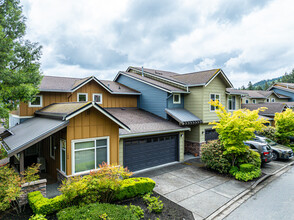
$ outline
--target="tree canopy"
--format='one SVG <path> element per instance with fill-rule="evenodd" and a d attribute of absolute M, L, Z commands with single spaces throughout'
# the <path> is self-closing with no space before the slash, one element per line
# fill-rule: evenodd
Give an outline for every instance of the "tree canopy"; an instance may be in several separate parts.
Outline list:
<path fill-rule="evenodd" d="M 292 109 L 285 109 L 287 110 L 281 113 L 276 113 L 274 118 L 276 126 L 276 135 L 280 143 L 287 145 L 290 141 L 289 137 L 294 137 L 294 113 Z"/>
<path fill-rule="evenodd" d="M 38 86 L 41 82 L 42 76 L 40 69 L 41 46 L 37 43 L 33 43 L 24 39 L 25 32 L 26 28 L 25 23 L 25 18 L 22 13 L 22 7 L 19 0 L 0 0 L 0 118 L 7 118 L 9 111 L 15 109 L 20 102 L 26 102 L 32 99 L 38 92 Z"/>

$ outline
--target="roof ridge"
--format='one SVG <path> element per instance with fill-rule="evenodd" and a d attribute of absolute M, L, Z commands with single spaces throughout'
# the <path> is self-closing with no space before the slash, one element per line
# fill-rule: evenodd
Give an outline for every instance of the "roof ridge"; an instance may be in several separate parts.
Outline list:
<path fill-rule="evenodd" d="M 190 75 L 204 72 L 213 71 L 211 70 L 215 70 L 217 71 L 213 74 L 217 74 L 215 73 L 217 72 L 221 69 L 219 68 L 217 69 L 213 69 L 201 71 L 186 73 L 180 74 L 177 76 L 179 76 L 187 75 L 192 74 Z"/>

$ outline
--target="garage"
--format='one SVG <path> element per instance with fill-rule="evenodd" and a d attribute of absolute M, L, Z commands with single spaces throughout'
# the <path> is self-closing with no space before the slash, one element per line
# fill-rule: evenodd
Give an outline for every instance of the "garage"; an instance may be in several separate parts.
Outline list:
<path fill-rule="evenodd" d="M 165 135 L 155 136 L 151 136 L 138 138 L 126 139 L 124 140 L 123 155 L 123 162 L 125 167 L 132 171 L 136 171 L 156 166 L 172 162 L 179 160 L 179 148 L 178 133 L 176 134 Z"/>
<path fill-rule="evenodd" d="M 215 129 L 205 129 L 205 141 L 217 140 L 218 138 L 218 134 Z"/>

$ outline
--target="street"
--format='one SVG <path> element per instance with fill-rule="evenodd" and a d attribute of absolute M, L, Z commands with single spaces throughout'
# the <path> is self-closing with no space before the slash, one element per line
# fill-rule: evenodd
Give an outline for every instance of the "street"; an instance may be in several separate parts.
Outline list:
<path fill-rule="evenodd" d="M 225 219 L 229 220 L 233 220 L 238 219 L 238 220 L 247 219 L 253 220 L 254 219 L 290 219 L 294 219 L 294 166 L 289 171 L 285 173 L 261 190 L 256 194 L 235 210 Z"/>

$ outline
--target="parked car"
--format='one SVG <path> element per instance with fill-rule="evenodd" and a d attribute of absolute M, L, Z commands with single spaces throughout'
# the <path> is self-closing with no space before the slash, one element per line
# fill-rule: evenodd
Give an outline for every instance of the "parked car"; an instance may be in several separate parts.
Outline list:
<path fill-rule="evenodd" d="M 281 159 L 285 159 L 287 160 L 293 157 L 293 150 L 290 148 L 283 145 L 279 144 L 272 140 L 266 137 L 262 136 L 260 136 L 256 135 L 256 139 L 255 137 L 254 140 L 262 143 L 266 143 L 271 146 L 271 147 L 273 151 L 273 160 Z"/>
<path fill-rule="evenodd" d="M 273 157 L 272 153 L 273 151 L 269 145 L 265 143 L 258 142 L 258 141 L 251 140 L 249 141 L 245 141 L 244 144 L 248 146 L 253 150 L 259 153 L 261 158 L 261 162 L 264 163 L 268 163 L 272 161 L 272 157 Z"/>

